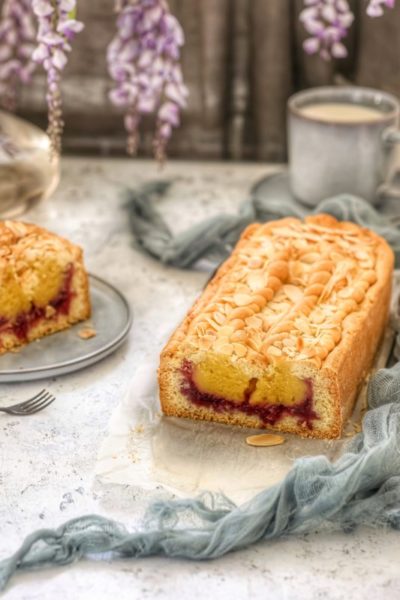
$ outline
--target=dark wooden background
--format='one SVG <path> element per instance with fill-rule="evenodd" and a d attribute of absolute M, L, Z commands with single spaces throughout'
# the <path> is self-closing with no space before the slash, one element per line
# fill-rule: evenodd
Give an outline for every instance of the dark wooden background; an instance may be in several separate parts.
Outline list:
<path fill-rule="evenodd" d="M 316 85 L 352 83 L 376 87 L 400 95 L 400 0 L 394 10 L 388 10 L 379 20 L 365 17 L 366 0 L 351 0 L 357 18 L 348 39 L 349 58 L 327 63 L 318 58 L 305 56 L 301 46 L 305 33 L 297 18 L 303 0 L 170 0 L 170 6 L 184 28 L 186 40 L 182 58 L 184 75 L 190 91 L 189 105 L 184 115 L 182 127 L 174 135 L 169 151 L 171 157 L 254 159 L 280 161 L 285 159 L 285 107 L 288 96 L 298 89 Z M 106 46 L 115 32 L 114 0 L 78 0 L 78 17 L 86 23 L 86 29 L 76 38 L 63 83 L 64 106 L 66 125 L 64 140 L 65 151 L 108 155 L 124 152 L 124 133 L 121 117 L 107 99 L 110 86 L 105 57 Z M 46 122 L 43 75 L 39 70 L 31 87 L 23 90 L 19 112 L 44 127 Z M 141 154 L 151 153 L 151 123 L 145 123 Z"/>

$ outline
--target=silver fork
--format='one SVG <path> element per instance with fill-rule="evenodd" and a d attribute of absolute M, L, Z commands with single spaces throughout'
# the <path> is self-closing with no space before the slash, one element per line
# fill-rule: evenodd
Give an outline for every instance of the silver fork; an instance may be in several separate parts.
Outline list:
<path fill-rule="evenodd" d="M 56 398 L 44 389 L 39 393 L 25 401 L 6 407 L 0 407 L 0 412 L 4 412 L 12 415 L 27 416 L 33 414 L 42 410 L 49 406 Z"/>

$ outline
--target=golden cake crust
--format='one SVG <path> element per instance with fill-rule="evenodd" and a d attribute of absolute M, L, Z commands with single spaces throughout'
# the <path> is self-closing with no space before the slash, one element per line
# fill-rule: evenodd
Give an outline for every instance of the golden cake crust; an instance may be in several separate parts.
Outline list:
<path fill-rule="evenodd" d="M 316 437 L 337 437 L 353 406 L 357 391 L 371 364 L 387 319 L 393 267 L 393 253 L 385 241 L 371 231 L 347 222 L 340 222 L 329 215 L 315 215 L 302 220 L 290 218 L 264 224 L 253 224 L 246 229 L 229 259 L 225 262 L 172 336 L 162 353 L 159 376 L 161 405 L 166 414 L 208 419 L 254 427 L 264 426 L 257 417 L 233 412 L 216 412 L 203 406 L 193 406 L 183 398 L 177 389 L 177 380 L 173 373 L 182 357 L 189 357 L 197 364 L 207 352 L 217 354 L 243 370 L 257 374 L 283 362 L 295 364 L 297 369 L 317 373 L 322 403 L 329 402 L 329 423 L 320 429 L 306 430 L 291 418 L 276 424 L 275 428 Z"/>
<path fill-rule="evenodd" d="M 2 221 L 0 225 L 0 354 L 32 340 L 68 327 L 73 323 L 88 318 L 91 310 L 89 295 L 88 278 L 83 262 L 83 254 L 80 247 L 59 236 L 33 224 L 13 221 Z"/>

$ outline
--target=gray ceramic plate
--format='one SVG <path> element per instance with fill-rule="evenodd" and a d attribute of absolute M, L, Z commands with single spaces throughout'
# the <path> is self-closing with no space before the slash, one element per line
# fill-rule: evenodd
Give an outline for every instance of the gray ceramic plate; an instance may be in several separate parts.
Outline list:
<path fill-rule="evenodd" d="M 92 317 L 87 322 L 79 323 L 67 330 L 59 332 L 31 343 L 24 347 L 17 353 L 8 353 L 0 357 L 0 383 L 18 382 L 27 381 L 50 377 L 75 371 L 90 365 L 102 359 L 117 349 L 126 338 L 132 323 L 131 311 L 127 302 L 120 292 L 108 283 L 96 276 L 90 275 L 90 287 L 92 306 Z M 98 332 L 95 337 L 84 340 L 79 337 L 78 331 L 89 324 Z"/>

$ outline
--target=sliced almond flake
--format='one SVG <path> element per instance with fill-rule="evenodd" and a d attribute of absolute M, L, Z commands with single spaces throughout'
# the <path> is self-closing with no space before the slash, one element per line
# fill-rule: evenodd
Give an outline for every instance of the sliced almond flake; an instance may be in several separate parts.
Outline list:
<path fill-rule="evenodd" d="M 327 315 L 321 310 L 317 311 L 314 311 L 310 316 L 310 321 L 315 324 L 319 324 L 324 323 L 327 317 Z"/>
<path fill-rule="evenodd" d="M 341 298 L 349 298 L 353 296 L 354 290 L 351 288 L 347 287 L 337 292 L 337 296 Z"/>
<path fill-rule="evenodd" d="M 214 342 L 214 340 L 210 340 L 207 336 L 203 336 L 199 338 L 198 343 L 198 347 L 201 349 L 207 350 L 211 348 L 211 347 Z"/>
<path fill-rule="evenodd" d="M 219 328 L 219 326 L 211 317 L 207 316 L 206 315 L 205 319 L 214 330 L 218 330 Z"/>
<path fill-rule="evenodd" d="M 246 439 L 246 443 L 251 446 L 260 447 L 266 447 L 280 445 L 285 442 L 285 438 L 279 435 L 266 433 L 268 434 L 261 434 L 249 436 Z"/>
<path fill-rule="evenodd" d="M 252 303 L 252 296 L 248 294 L 240 293 L 238 293 L 233 296 L 233 299 L 236 305 L 240 307 L 241 306 L 246 306 Z"/>
<path fill-rule="evenodd" d="M 224 315 L 219 312 L 215 312 L 213 315 L 214 320 L 220 325 L 225 322 L 226 318 Z"/>
<path fill-rule="evenodd" d="M 360 250 L 356 250 L 354 254 L 356 258 L 360 260 L 361 261 L 366 260 L 370 260 L 371 258 L 371 257 L 370 253 Z"/>
<path fill-rule="evenodd" d="M 262 260 L 261 257 L 251 257 L 248 262 L 248 267 L 251 269 L 258 269 L 263 266 L 263 265 L 265 261 Z"/>
<path fill-rule="evenodd" d="M 277 357 L 282 355 L 282 350 L 278 348 L 275 346 L 271 346 L 267 349 L 266 353 L 269 355 L 273 356 L 277 356 Z"/>
<path fill-rule="evenodd" d="M 247 278 L 247 283 L 251 290 L 253 291 L 257 291 L 265 288 L 266 284 L 267 277 L 264 273 L 259 271 L 255 271 L 255 272 L 250 273 Z"/>
<path fill-rule="evenodd" d="M 320 260 L 321 256 L 319 253 L 315 252 L 310 252 L 303 254 L 300 259 L 302 263 L 311 264 L 313 264 Z"/>
<path fill-rule="evenodd" d="M 217 339 L 213 346 L 213 348 L 216 352 L 229 355 L 233 353 L 233 345 L 229 343 L 227 339 L 225 338 L 221 338 L 223 339 Z"/>
<path fill-rule="evenodd" d="M 248 317 L 245 321 L 247 326 L 248 326 L 257 330 L 257 329 L 261 329 L 263 324 L 263 320 L 261 317 L 255 316 L 251 316 L 253 317 Z"/>
<path fill-rule="evenodd" d="M 231 305 L 235 306 L 235 302 L 233 298 L 233 296 L 221 296 L 221 297 L 217 299 L 222 302 L 227 303 Z"/>
<path fill-rule="evenodd" d="M 374 267 L 375 263 L 373 260 L 370 260 L 366 261 L 361 261 L 360 260 L 359 265 L 361 268 L 366 270 L 371 269 Z"/>
<path fill-rule="evenodd" d="M 235 331 L 234 327 L 233 327 L 229 325 L 225 325 L 221 327 L 220 327 L 218 331 L 218 335 L 220 336 L 229 338 L 234 332 Z"/>
<path fill-rule="evenodd" d="M 233 343 L 233 348 L 234 352 L 237 356 L 242 357 L 246 356 L 248 350 L 246 346 L 242 344 L 238 343 Z"/>
<path fill-rule="evenodd" d="M 305 334 L 311 335 L 311 330 L 310 325 L 308 321 L 300 318 L 296 318 L 295 320 L 295 324 L 296 328 L 303 332 Z"/>
<path fill-rule="evenodd" d="M 273 302 L 273 301 L 268 304 L 269 308 L 275 312 L 279 313 L 280 315 L 284 312 L 288 310 L 291 306 L 289 303 L 285 302 Z"/>
<path fill-rule="evenodd" d="M 261 247 L 263 251 L 267 254 L 269 258 L 274 254 L 275 248 L 272 239 L 268 238 L 263 238 L 262 241 L 260 248 Z"/>
<path fill-rule="evenodd" d="M 302 290 L 297 286 L 289 284 L 285 284 L 282 289 L 283 291 L 290 300 L 294 303 L 300 302 L 302 299 L 304 295 Z"/>

